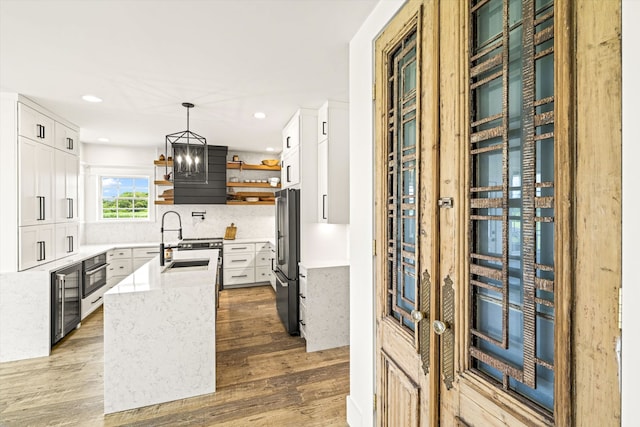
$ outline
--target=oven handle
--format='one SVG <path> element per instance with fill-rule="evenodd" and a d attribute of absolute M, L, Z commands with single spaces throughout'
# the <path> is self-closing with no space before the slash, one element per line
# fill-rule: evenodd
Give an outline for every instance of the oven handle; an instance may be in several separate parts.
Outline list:
<path fill-rule="evenodd" d="M 95 273 L 108 267 L 110 263 L 106 263 L 102 265 L 91 270 L 85 271 L 84 275 L 91 275 Z"/>

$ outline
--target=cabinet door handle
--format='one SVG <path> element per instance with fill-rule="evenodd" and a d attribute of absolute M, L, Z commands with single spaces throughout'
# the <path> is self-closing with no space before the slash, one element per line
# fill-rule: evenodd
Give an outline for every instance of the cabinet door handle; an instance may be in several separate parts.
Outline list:
<path fill-rule="evenodd" d="M 68 248 L 67 253 L 69 253 L 73 252 L 74 244 L 73 236 L 67 236 L 68 244 Z"/>
<path fill-rule="evenodd" d="M 286 142 L 286 147 L 289 148 L 290 148 L 290 138 L 292 137 L 288 136 L 287 135 Z"/>
<path fill-rule="evenodd" d="M 37 220 L 41 221 L 45 219 L 45 215 L 44 198 L 43 196 L 36 196 L 38 200 L 38 215 Z"/>
<path fill-rule="evenodd" d="M 327 135 L 327 131 L 326 127 L 327 123 L 328 122 L 324 121 L 322 123 L 322 135 Z"/>
<path fill-rule="evenodd" d="M 299 274 L 300 277 L 302 278 L 306 278 L 307 276 L 303 274 Z"/>
<path fill-rule="evenodd" d="M 46 138 L 46 129 L 44 125 L 41 125 L 42 134 L 41 138 L 44 139 Z"/>
<path fill-rule="evenodd" d="M 301 293 L 299 295 L 300 298 L 305 299 L 307 298 Z"/>
<path fill-rule="evenodd" d="M 303 320 L 299 320 L 299 322 L 302 326 L 306 326 L 305 322 Z"/>
<path fill-rule="evenodd" d="M 44 126 L 40 124 L 37 124 L 37 137 L 43 139 L 44 137 Z"/>
<path fill-rule="evenodd" d="M 288 165 L 286 167 L 286 174 L 287 182 L 291 182 L 290 175 L 290 167 L 292 166 Z"/>
<path fill-rule="evenodd" d="M 67 209 L 68 207 L 67 219 L 71 219 L 74 217 L 73 212 L 73 199 L 71 198 L 67 198 L 67 205 L 68 203 Z"/>
<path fill-rule="evenodd" d="M 327 195 L 325 194 L 323 194 L 322 207 L 322 219 L 327 219 L 326 212 L 326 207 Z"/>
<path fill-rule="evenodd" d="M 73 150 L 73 139 L 71 138 L 66 138 L 67 140 L 67 146 L 66 148 L 70 150 Z"/>

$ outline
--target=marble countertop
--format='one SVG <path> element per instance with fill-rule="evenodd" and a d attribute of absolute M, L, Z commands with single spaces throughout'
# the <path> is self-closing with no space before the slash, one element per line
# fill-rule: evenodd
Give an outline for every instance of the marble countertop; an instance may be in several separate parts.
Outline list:
<path fill-rule="evenodd" d="M 308 269 L 321 268 L 350 266 L 350 260 L 327 260 L 325 261 L 299 262 L 299 266 Z"/>
<path fill-rule="evenodd" d="M 169 262 L 160 267 L 158 255 L 132 273 L 111 289 L 104 295 L 113 295 L 146 292 L 169 288 L 173 289 L 206 286 L 215 286 L 217 270 L 218 249 L 208 249 L 206 250 L 174 251 L 173 260 L 209 259 L 209 263 L 206 269 L 193 271 L 167 270 Z"/>
<path fill-rule="evenodd" d="M 229 240 L 226 239 L 222 242 L 226 244 L 238 243 L 240 244 L 245 243 L 246 243 L 269 242 L 275 245 L 275 237 L 264 237 L 262 238 L 249 238 L 237 239 Z"/>
<path fill-rule="evenodd" d="M 23 271 L 36 272 L 48 272 L 50 273 L 74 264 L 78 263 L 112 249 L 123 248 L 152 247 L 159 247 L 159 243 L 129 243 L 115 244 L 92 245 L 85 245 L 81 246 L 76 254 Z"/>

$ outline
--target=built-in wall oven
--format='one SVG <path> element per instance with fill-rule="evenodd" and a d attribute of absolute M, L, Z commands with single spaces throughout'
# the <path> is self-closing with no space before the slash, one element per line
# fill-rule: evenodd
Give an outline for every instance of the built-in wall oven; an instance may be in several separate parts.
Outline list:
<path fill-rule="evenodd" d="M 81 318 L 81 313 L 80 294 L 82 279 L 82 263 L 78 263 L 56 271 L 51 274 L 51 347 L 55 344 L 80 324 Z"/>
<path fill-rule="evenodd" d="M 102 287 L 106 285 L 107 279 L 107 268 L 108 264 L 106 261 L 107 257 L 106 252 L 83 261 L 83 273 L 82 294 L 82 298 L 85 298 Z"/>

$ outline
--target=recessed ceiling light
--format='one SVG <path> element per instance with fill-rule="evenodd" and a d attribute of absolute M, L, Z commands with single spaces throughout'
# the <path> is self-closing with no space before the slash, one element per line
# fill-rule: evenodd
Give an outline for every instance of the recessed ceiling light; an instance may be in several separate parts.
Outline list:
<path fill-rule="evenodd" d="M 272 147 L 268 147 L 267 146 L 266 151 L 271 152 L 275 151 L 276 150 Z"/>
<path fill-rule="evenodd" d="M 109 138 L 103 137 L 98 138 L 98 141 L 101 142 L 108 142 L 110 141 Z"/>
<path fill-rule="evenodd" d="M 102 99 L 94 95 L 88 94 L 82 96 L 82 99 L 88 102 L 94 103 L 98 103 L 103 101 Z"/>
<path fill-rule="evenodd" d="M 253 114 L 256 119 L 264 119 L 266 118 L 266 114 L 263 112 L 257 112 Z"/>

